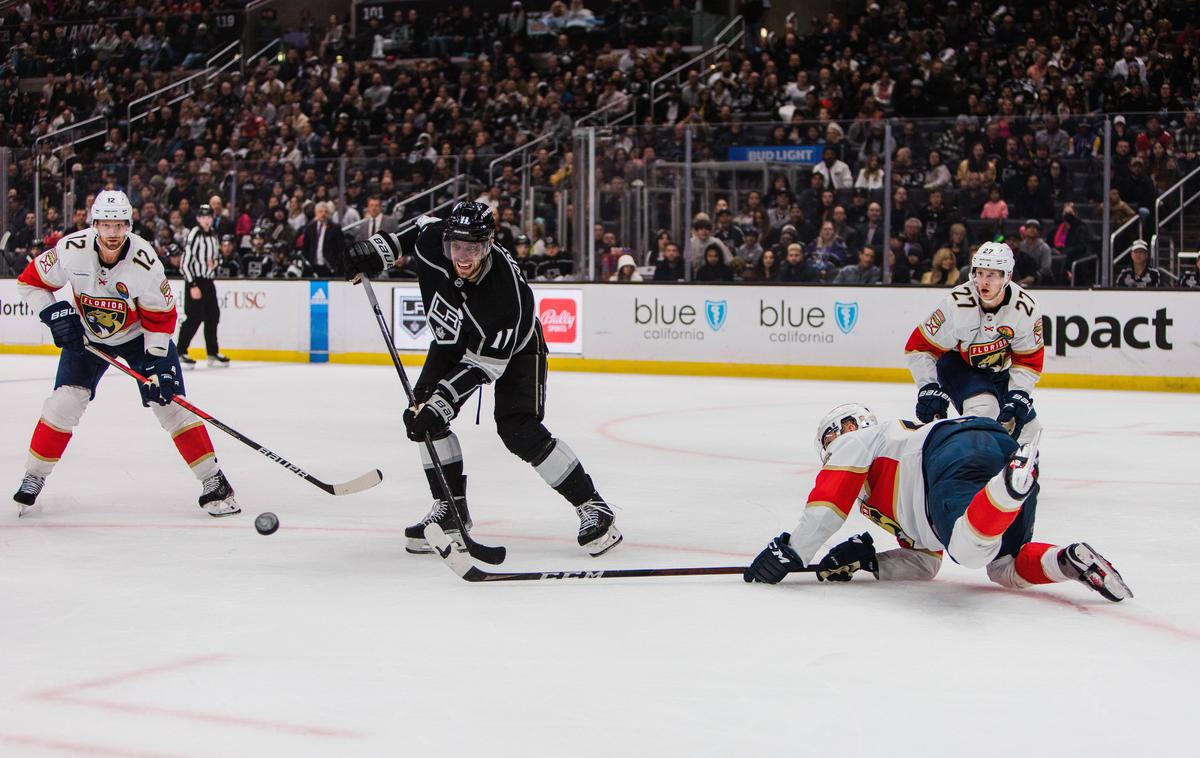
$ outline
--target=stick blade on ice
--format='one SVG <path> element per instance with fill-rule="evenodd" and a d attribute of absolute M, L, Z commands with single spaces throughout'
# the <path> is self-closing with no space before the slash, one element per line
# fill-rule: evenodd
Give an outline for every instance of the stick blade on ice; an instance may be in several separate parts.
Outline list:
<path fill-rule="evenodd" d="M 333 495 L 343 495 L 354 494 L 374 487 L 381 483 L 383 477 L 380 470 L 376 469 L 351 480 L 346 482 L 333 485 Z"/>

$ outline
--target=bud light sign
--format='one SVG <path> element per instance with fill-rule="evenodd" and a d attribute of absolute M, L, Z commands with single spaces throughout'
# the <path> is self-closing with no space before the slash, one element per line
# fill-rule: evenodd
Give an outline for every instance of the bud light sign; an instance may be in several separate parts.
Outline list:
<path fill-rule="evenodd" d="M 555 354 L 582 354 L 583 350 L 583 294 L 582 290 L 534 287 L 536 314 L 542 325 L 542 331 L 550 353 Z"/>

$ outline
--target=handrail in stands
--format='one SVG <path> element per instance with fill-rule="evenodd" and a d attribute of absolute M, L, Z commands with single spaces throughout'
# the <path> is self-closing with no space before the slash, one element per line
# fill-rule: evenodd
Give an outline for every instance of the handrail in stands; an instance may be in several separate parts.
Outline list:
<path fill-rule="evenodd" d="M 677 84 L 679 73 L 688 71 L 695 64 L 712 54 L 712 65 L 731 48 L 745 36 L 745 22 L 743 17 L 738 15 L 713 36 L 713 46 L 657 78 L 651 82 L 649 90 L 650 109 L 652 113 L 658 101 L 667 96 L 656 97 L 656 90 L 660 84 L 674 77 Z M 730 35 L 728 40 L 721 39 L 728 34 Z M 736 33 L 732 33 L 734 28 L 738 27 Z"/>

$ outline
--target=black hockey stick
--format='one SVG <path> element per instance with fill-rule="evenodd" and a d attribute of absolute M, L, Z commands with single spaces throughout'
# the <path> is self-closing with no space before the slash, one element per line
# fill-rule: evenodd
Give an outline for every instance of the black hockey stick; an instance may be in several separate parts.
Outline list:
<path fill-rule="evenodd" d="M 357 493 L 378 485 L 382 480 L 382 473 L 377 469 L 346 482 L 329 484 L 309 474 L 297 466 L 212 416 L 181 397 L 175 396 L 172 401 L 193 413 L 208 423 L 238 440 L 312 484 L 332 495 L 338 496 Z M 147 379 L 136 371 L 90 344 L 85 344 L 85 349 L 139 382 L 145 383 Z"/>
<path fill-rule="evenodd" d="M 501 546 L 489 546 L 478 543 L 469 534 L 458 512 L 453 495 L 431 437 L 427 433 L 424 442 L 440 487 L 447 500 L 451 514 L 459 529 L 464 546 L 471 555 L 481 561 L 495 565 L 502 563 L 506 556 L 506 549 Z M 369 280 L 366 276 L 362 276 L 361 280 L 396 370 L 400 378 L 410 407 L 415 407 L 417 403 L 415 395 L 396 351 L 391 333 Z"/>
<path fill-rule="evenodd" d="M 748 569 L 744 566 L 708 567 L 680 567 L 645 569 L 610 569 L 540 572 L 490 572 L 479 568 L 455 550 L 450 539 L 436 523 L 431 523 L 425 529 L 425 538 L 447 565 L 464 580 L 472 582 L 591 579 L 630 578 L 735 574 L 742 575 Z M 807 566 L 790 573 L 816 573 L 817 566 Z"/>

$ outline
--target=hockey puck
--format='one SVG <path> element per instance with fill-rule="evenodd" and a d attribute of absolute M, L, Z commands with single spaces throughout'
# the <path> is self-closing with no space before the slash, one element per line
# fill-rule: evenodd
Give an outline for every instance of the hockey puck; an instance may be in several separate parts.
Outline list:
<path fill-rule="evenodd" d="M 255 518 L 255 527 L 258 532 L 263 535 L 270 535 L 277 531 L 279 527 L 279 521 L 276 515 L 270 512 L 264 512 Z"/>

